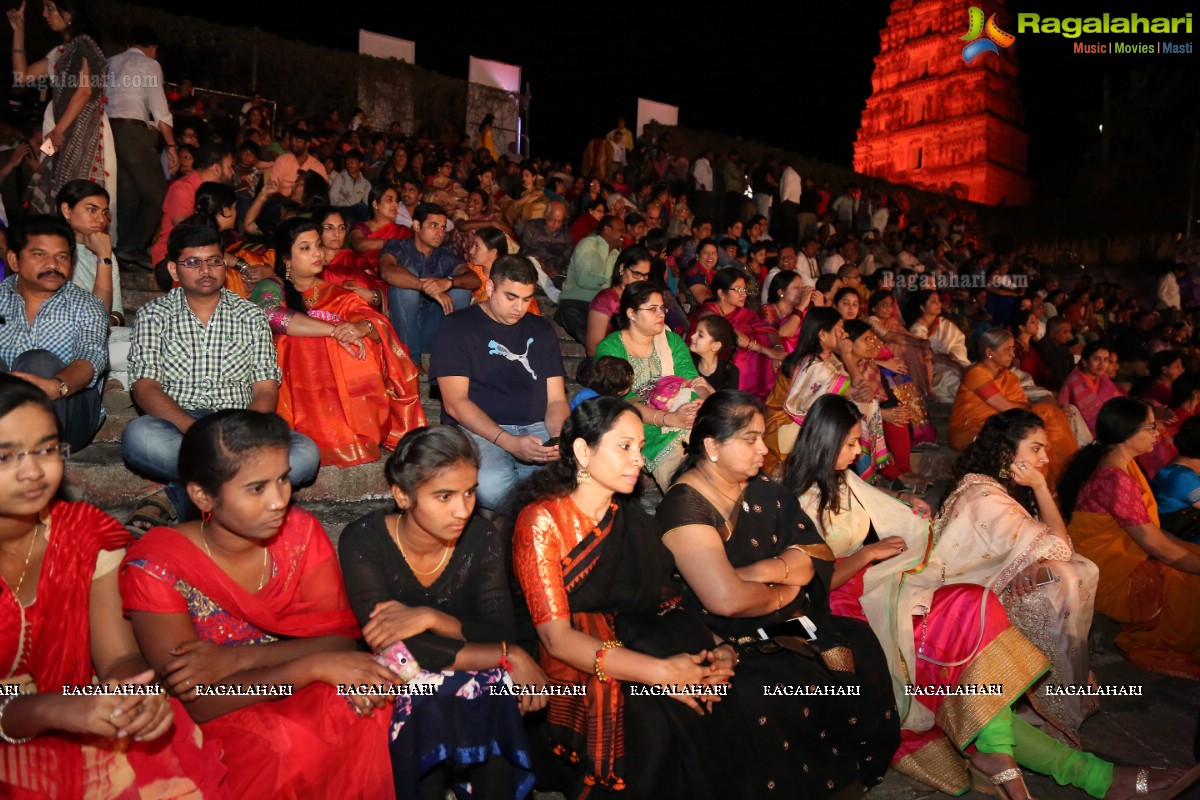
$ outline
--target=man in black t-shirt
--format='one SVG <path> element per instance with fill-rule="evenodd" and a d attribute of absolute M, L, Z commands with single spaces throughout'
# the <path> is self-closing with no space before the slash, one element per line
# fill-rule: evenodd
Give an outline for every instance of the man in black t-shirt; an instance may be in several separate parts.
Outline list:
<path fill-rule="evenodd" d="M 502 510 L 515 485 L 543 465 L 558 458 L 558 445 L 544 446 L 545 441 L 558 436 L 569 410 L 558 338 L 550 322 L 528 312 L 537 277 L 533 264 L 523 256 L 502 256 L 493 264 L 487 286 L 489 297 L 483 303 L 455 312 L 446 318 L 432 347 L 429 376 L 441 390 L 444 424 L 458 425 L 471 435 L 481 453 L 477 502 L 487 509 Z"/>

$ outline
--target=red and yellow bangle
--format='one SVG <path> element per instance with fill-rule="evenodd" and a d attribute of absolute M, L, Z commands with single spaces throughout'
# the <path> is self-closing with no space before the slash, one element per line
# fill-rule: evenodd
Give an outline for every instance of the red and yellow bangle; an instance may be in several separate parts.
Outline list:
<path fill-rule="evenodd" d="M 508 657 L 508 650 L 507 643 L 502 641 L 501 645 L 502 653 L 499 663 L 499 667 L 510 672 L 514 669 L 511 661 Z"/>
<path fill-rule="evenodd" d="M 611 678 L 603 670 L 603 661 L 606 651 L 611 648 L 624 647 L 623 643 L 617 640 L 608 640 L 603 643 L 601 648 L 596 653 L 594 667 L 594 671 L 598 681 L 602 683 L 608 682 Z"/>

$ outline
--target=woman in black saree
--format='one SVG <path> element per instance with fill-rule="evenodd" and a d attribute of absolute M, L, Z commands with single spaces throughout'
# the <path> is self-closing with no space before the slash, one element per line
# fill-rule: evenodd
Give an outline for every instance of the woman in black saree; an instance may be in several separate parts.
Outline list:
<path fill-rule="evenodd" d="M 884 656 L 877 639 L 866 624 L 829 614 L 828 594 L 833 565 L 832 554 L 794 498 L 760 472 L 766 452 L 762 406 L 752 395 L 724 390 L 709 397 L 698 413 L 681 473 L 658 509 L 659 528 L 686 584 L 685 605 L 705 609 L 708 625 L 722 640 L 738 647 L 740 662 L 728 696 L 714 709 L 714 720 L 738 731 L 736 758 L 753 778 L 739 783 L 735 797 L 854 797 L 881 782 L 900 740 L 899 723 Z"/>
<path fill-rule="evenodd" d="M 683 694 L 644 696 L 648 686 L 689 685 L 716 691 L 731 678 L 735 654 L 731 646 L 720 646 L 697 617 L 677 607 L 682 587 L 672 579 L 671 558 L 657 537 L 654 521 L 629 494 L 636 487 L 643 464 L 643 424 L 635 409 L 620 399 L 604 397 L 586 401 L 574 410 L 561 431 L 561 458 L 532 477 L 519 491 L 516 507 L 520 509 L 513 541 L 514 567 L 541 643 L 541 663 L 553 686 L 582 688 L 580 696 L 550 696 L 547 722 L 554 747 L 571 764 L 573 785 L 567 788 L 567 797 L 605 796 L 619 792 L 622 798 L 728 798 L 715 741 L 716 731 L 708 716 L 719 697 Z"/>

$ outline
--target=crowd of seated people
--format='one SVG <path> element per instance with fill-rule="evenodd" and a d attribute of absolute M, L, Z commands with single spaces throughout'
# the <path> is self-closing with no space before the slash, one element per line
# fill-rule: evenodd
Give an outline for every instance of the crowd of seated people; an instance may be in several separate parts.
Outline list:
<path fill-rule="evenodd" d="M 1170 269 L 1151 300 L 1085 276 L 1066 288 L 1025 253 L 991 253 L 970 213 L 804 182 L 800 202 L 769 203 L 782 164 L 707 155 L 709 189 L 692 187 L 688 162 L 661 138 L 626 147 L 619 173 L 600 157 L 587 173 L 555 160 L 498 158 L 489 125 L 475 142 L 413 136 L 296 117 L 277 131 L 253 102 L 235 139 L 222 139 L 200 119 L 179 126 L 177 152 L 149 257 L 166 293 L 125 316 L 120 276 L 144 265 L 118 257 L 105 188 L 83 179 L 63 182 L 52 214 L 13 218 L 0 296 L 0 484 L 0 649 L 14 693 L 0 696 L 0 793 L 5 796 L 402 797 L 526 797 L 535 787 L 572 796 L 697 797 L 841 796 L 875 787 L 890 768 L 951 795 L 982 781 L 1012 800 L 1029 797 L 1017 766 L 1113 800 L 1172 796 L 1197 778 L 1195 771 L 1116 766 L 1081 749 L 1081 725 L 1100 710 L 1093 697 L 1053 697 L 1046 686 L 1090 683 L 1088 635 L 1096 611 L 1122 625 L 1115 644 L 1136 668 L 1200 680 L 1200 632 L 1191 612 L 1200 596 L 1200 364 L 1185 269 Z M 121 399 L 138 410 L 120 437 L 126 467 L 165 486 L 141 501 L 124 528 L 99 508 L 61 498 L 67 454 L 85 448 Z M 294 498 L 323 465 L 383 471 L 395 507 L 363 516 L 336 540 Z M 940 505 L 931 509 L 918 455 L 942 436 L 959 455 Z M 989 684 L 1003 675 L 1003 695 L 909 694 L 904 687 Z M 574 337 L 587 357 L 574 375 L 564 366 L 562 336 Z M 442 416 L 427 420 L 418 385 L 424 372 Z M 90 696 L 57 688 L 95 684 L 144 691 Z M 824 697 L 766 693 L 763 687 L 826 686 Z M 654 514 L 640 501 L 656 487 L 664 495 Z"/>

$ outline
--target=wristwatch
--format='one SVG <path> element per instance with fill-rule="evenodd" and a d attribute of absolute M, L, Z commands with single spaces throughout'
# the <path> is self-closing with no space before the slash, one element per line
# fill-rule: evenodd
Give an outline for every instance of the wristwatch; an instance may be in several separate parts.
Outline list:
<path fill-rule="evenodd" d="M 66 397 L 70 392 L 70 387 L 60 378 L 55 378 L 59 385 L 59 393 L 60 397 Z"/>
<path fill-rule="evenodd" d="M 105 264 L 112 267 L 113 261 L 112 257 L 106 257 L 104 258 L 97 258 L 98 262 Z"/>

